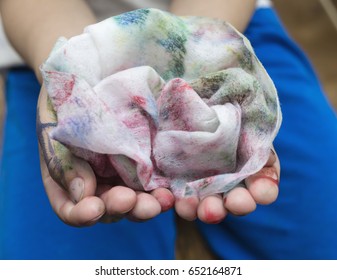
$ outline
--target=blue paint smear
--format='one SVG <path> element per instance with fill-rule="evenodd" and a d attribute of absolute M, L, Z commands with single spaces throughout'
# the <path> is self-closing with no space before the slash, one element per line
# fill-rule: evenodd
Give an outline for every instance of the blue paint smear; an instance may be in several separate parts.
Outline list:
<path fill-rule="evenodd" d="M 137 24 L 135 25 L 140 25 L 144 24 L 148 15 L 150 11 L 147 9 L 138 9 L 140 10 L 131 11 L 114 17 L 114 18 L 119 25 L 125 26 L 132 25 Z"/>

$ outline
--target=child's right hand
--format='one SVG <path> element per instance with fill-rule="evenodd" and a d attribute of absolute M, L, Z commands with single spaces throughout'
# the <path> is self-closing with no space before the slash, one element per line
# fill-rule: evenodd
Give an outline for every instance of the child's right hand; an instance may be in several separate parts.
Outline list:
<path fill-rule="evenodd" d="M 72 155 L 68 149 L 58 142 L 49 138 L 48 132 L 56 125 L 56 116 L 48 100 L 46 90 L 42 87 L 39 98 L 37 110 L 37 130 L 39 141 L 40 158 L 43 183 L 48 197 L 52 207 L 61 220 L 66 223 L 75 226 L 86 226 L 94 224 L 99 221 L 108 222 L 113 222 L 125 217 L 131 220 L 142 221 L 152 218 L 169 209 L 174 205 L 174 195 L 167 189 L 160 188 L 148 193 L 135 191 L 123 185 L 123 181 L 115 177 L 113 181 L 101 182 L 95 175 L 91 167 L 87 162 Z"/>

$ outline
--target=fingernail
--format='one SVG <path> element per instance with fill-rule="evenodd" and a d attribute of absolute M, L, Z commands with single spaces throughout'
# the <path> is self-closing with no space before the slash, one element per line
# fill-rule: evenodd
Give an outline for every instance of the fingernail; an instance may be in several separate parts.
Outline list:
<path fill-rule="evenodd" d="M 70 186 L 69 192 L 71 197 L 75 203 L 76 203 L 81 200 L 82 196 L 83 196 L 84 188 L 84 183 L 83 179 L 79 178 L 76 178 L 71 181 Z"/>
<path fill-rule="evenodd" d="M 266 175 L 259 175 L 258 178 L 260 178 L 267 179 L 271 181 L 278 186 L 279 185 L 279 181 L 278 177 L 276 173 L 271 173 L 273 174 L 268 175 L 270 174 Z"/>

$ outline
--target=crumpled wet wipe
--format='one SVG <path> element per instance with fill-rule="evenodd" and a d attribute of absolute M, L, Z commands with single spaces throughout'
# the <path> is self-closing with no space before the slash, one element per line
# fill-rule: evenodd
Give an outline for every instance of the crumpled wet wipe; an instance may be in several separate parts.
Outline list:
<path fill-rule="evenodd" d="M 281 123 L 281 112 L 276 90 L 272 81 L 255 55 L 249 41 L 230 25 L 220 20 L 198 17 L 180 17 L 155 9 L 140 9 L 116 16 L 87 27 L 83 34 L 69 39 L 60 38 L 46 62 L 41 67 L 44 82 L 57 117 L 57 126 L 50 132 L 50 137 L 64 144 L 76 155 L 88 161 L 97 175 L 103 177 L 121 176 L 126 185 L 136 190 L 149 191 L 159 187 L 170 188 L 176 197 L 184 197 L 194 195 L 201 197 L 217 193 L 226 193 L 248 176 L 260 170 L 268 159 L 273 142 Z"/>

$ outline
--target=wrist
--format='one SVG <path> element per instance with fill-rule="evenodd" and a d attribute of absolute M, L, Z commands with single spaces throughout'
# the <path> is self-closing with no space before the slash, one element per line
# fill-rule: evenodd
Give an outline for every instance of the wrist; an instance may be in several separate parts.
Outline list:
<path fill-rule="evenodd" d="M 39 71 L 40 65 L 46 60 L 56 41 L 61 36 L 68 38 L 83 32 L 84 27 L 88 25 L 96 22 L 95 16 L 87 5 L 84 0 L 74 0 L 70 1 L 66 0 L 37 0 L 33 1 L 25 0 L 4 0 L 0 2 L 1 13 L 3 17 L 4 28 L 12 45 L 29 66 L 35 71 L 40 82 L 41 78 Z"/>
<path fill-rule="evenodd" d="M 231 0 L 212 0 L 208 1 L 198 0 L 186 0 L 182 1 L 176 0 L 172 0 L 172 3 L 170 9 L 171 12 L 177 15 L 184 16 L 203 16 L 213 18 L 215 18 L 226 21 L 233 25 L 237 30 L 243 33 L 247 26 L 255 10 L 256 0 L 247 0 L 243 1 Z"/>

